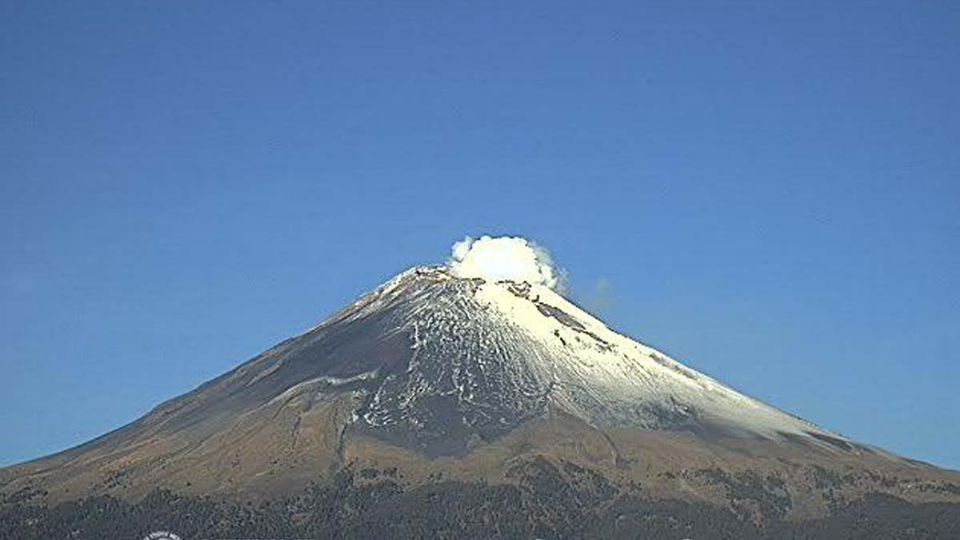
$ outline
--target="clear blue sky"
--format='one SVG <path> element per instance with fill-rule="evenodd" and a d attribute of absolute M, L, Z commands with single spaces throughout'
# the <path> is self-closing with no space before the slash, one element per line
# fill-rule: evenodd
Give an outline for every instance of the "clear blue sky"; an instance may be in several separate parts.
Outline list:
<path fill-rule="evenodd" d="M 444 261 L 451 243 L 467 234 L 520 234 L 541 242 L 570 273 L 573 298 L 598 307 L 610 325 L 656 346 L 740 390 L 845 434 L 909 456 L 960 469 L 960 5 L 953 1 L 869 2 L 350 2 L 3 2 L 0 6 L 0 461 L 4 465 L 66 448 L 125 423 L 311 325 L 407 266 Z"/>

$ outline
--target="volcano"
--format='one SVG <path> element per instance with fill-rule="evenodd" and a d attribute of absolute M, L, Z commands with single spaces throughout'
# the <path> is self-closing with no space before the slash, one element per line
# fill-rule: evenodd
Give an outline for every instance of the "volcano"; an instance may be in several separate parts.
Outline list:
<path fill-rule="evenodd" d="M 162 404 L 134 423 L 67 451 L 0 471 L 1 537 L 108 537 L 119 532 L 140 536 L 158 527 L 204 536 L 389 537 L 446 535 L 464 537 L 636 537 L 643 533 L 677 537 L 827 537 L 864 534 L 948 535 L 960 531 L 960 474 L 901 457 L 852 440 L 746 396 L 644 344 L 615 332 L 564 297 L 545 253 L 522 241 L 518 257 L 485 265 L 484 249 L 519 245 L 487 238 L 462 246 L 450 265 L 409 269 L 305 333 L 280 344 L 188 393 Z"/>

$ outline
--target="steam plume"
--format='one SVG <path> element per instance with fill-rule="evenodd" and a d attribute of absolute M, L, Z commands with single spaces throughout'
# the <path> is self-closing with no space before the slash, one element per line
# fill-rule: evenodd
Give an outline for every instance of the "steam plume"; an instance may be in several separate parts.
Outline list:
<path fill-rule="evenodd" d="M 497 237 L 483 236 L 477 240 L 468 236 L 464 240 L 454 244 L 448 266 L 452 274 L 461 277 L 476 277 L 492 280 L 505 280 L 524 281 L 545 286 L 557 291 L 562 291 L 563 285 L 562 272 L 556 268 L 547 250 L 522 237 Z"/>

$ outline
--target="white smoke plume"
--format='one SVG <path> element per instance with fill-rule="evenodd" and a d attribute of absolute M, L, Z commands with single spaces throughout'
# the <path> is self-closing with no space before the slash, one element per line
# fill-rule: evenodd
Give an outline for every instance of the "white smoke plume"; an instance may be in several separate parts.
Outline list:
<path fill-rule="evenodd" d="M 550 255 L 547 250 L 528 240 L 521 237 L 497 237 L 483 236 L 477 240 L 468 236 L 464 240 L 454 244 L 448 266 L 452 274 L 459 277 L 470 278 L 477 277 L 495 281 L 500 280 L 524 281 L 545 286 L 559 292 L 563 292 L 564 278 L 563 272 L 556 268 Z"/>

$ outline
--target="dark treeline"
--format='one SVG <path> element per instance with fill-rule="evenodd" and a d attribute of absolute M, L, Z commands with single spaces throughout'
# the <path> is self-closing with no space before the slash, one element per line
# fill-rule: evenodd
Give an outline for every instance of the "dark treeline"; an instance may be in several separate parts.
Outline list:
<path fill-rule="evenodd" d="M 308 539 L 387 538 L 557 538 L 834 539 L 960 539 L 960 505 L 938 504 L 914 504 L 889 496 L 871 495 L 856 503 L 836 508 L 829 518 L 798 522 L 783 521 L 777 515 L 760 520 L 736 512 L 707 505 L 643 499 L 640 490 L 621 490 L 584 470 L 571 481 L 570 470 L 563 474 L 548 462 L 533 463 L 516 485 L 493 485 L 445 481 L 405 490 L 391 474 L 378 471 L 342 472 L 333 483 L 316 485 L 295 497 L 258 504 L 220 501 L 209 498 L 181 496 L 159 489 L 135 504 L 104 496 L 48 507 L 10 498 L 0 506 L 0 540 L 139 538 L 154 530 L 171 530 L 186 540 L 201 538 L 300 538 Z M 749 491 L 751 485 L 744 483 L 738 489 Z M 758 501 L 770 498 L 760 493 Z"/>

